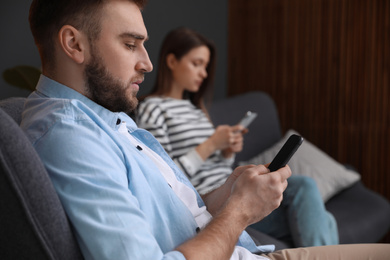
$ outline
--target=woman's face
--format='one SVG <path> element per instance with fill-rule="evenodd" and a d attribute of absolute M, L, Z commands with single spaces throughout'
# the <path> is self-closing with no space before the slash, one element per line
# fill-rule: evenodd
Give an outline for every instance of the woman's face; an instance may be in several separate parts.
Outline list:
<path fill-rule="evenodd" d="M 172 73 L 173 80 L 172 85 L 172 91 L 176 93 L 181 96 L 184 91 L 194 92 L 198 91 L 204 79 L 208 76 L 206 69 L 209 62 L 210 56 L 210 52 L 207 46 L 199 46 L 191 50 L 178 61 L 173 54 L 167 61 Z"/>

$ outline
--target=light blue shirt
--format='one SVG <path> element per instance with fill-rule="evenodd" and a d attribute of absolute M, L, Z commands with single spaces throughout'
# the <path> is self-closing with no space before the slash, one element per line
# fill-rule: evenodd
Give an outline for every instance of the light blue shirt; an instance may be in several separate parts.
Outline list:
<path fill-rule="evenodd" d="M 21 125 L 43 161 L 66 212 L 75 230 L 77 239 L 85 259 L 185 259 L 181 253 L 173 249 L 196 235 L 197 224 L 191 213 L 170 187 L 151 159 L 118 132 L 119 122 L 125 121 L 130 134 L 161 156 L 173 170 L 177 179 L 192 188 L 196 194 L 199 208 L 204 205 L 202 199 L 185 176 L 177 167 L 154 137 L 149 132 L 138 128 L 132 119 L 124 113 L 114 113 L 95 103 L 79 93 L 42 75 L 35 91 L 31 94 L 26 102 Z M 243 246 L 253 252 L 268 251 L 273 248 L 265 246 L 257 248 L 247 233 L 243 232 L 237 245 Z"/>

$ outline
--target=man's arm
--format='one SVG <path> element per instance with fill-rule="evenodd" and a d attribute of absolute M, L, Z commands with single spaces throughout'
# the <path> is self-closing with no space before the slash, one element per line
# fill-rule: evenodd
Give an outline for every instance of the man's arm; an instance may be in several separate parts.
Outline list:
<path fill-rule="evenodd" d="M 189 241 L 179 246 L 176 250 L 182 253 L 188 259 L 216 259 L 214 260 L 223 259 L 229 259 L 232 254 L 239 237 L 247 225 L 247 219 L 242 215 L 237 212 L 234 208 L 234 203 L 230 203 L 210 222 L 208 226 L 195 237 Z"/>
<path fill-rule="evenodd" d="M 275 172 L 269 173 L 267 168 L 262 165 L 257 166 L 246 166 L 237 168 L 222 187 L 209 194 L 205 197 L 208 206 L 214 209 L 213 211 L 214 218 L 205 229 L 198 234 L 195 238 L 183 244 L 176 249 L 184 254 L 187 259 L 228 259 L 232 253 L 235 245 L 240 235 L 247 226 L 261 220 L 279 206 L 283 197 L 283 192 L 287 186 L 287 178 L 292 174 L 288 166 L 287 166 Z M 213 202 L 218 206 L 214 207 Z"/>
<path fill-rule="evenodd" d="M 65 119 L 60 125 L 54 125 L 39 141 L 35 143 L 35 147 L 43 160 L 58 194 L 69 218 L 74 228 L 76 237 L 85 258 L 91 259 L 178 259 L 179 252 L 172 251 L 164 253 L 155 237 L 144 213 L 140 207 L 140 202 L 129 189 L 129 182 L 122 152 L 103 131 L 98 130 L 90 120 L 83 120 L 78 124 L 68 124 Z"/>

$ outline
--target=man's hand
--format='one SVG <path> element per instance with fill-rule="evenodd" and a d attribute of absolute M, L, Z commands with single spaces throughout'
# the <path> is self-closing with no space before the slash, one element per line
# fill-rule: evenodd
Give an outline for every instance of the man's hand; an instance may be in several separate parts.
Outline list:
<path fill-rule="evenodd" d="M 287 186 L 287 180 L 291 175 L 291 169 L 287 166 L 282 168 L 274 172 L 269 172 L 268 168 L 264 165 L 259 165 L 250 167 L 242 171 L 241 169 L 236 169 L 228 179 L 225 185 L 231 185 L 231 194 L 228 199 L 227 204 L 233 204 L 236 209 L 242 212 L 243 217 L 247 219 L 247 225 L 248 225 L 258 222 L 269 214 L 275 209 L 279 207 L 283 197 L 283 193 Z"/>
<path fill-rule="evenodd" d="M 262 165 L 249 165 L 236 168 L 224 185 L 204 197 L 208 210 L 213 214 L 214 218 L 196 237 L 179 246 L 176 250 L 182 252 L 187 259 L 227 259 L 231 256 L 236 242 L 243 230 L 249 225 L 259 221 L 269 214 L 280 205 L 283 197 L 283 192 L 287 186 L 287 179 L 291 174 L 291 169 L 287 166 L 282 168 L 275 172 L 270 172 L 266 166 Z"/>
<path fill-rule="evenodd" d="M 249 208 L 248 211 L 243 209 L 249 213 L 251 211 L 258 211 L 249 214 L 256 215 L 258 216 L 254 218 L 260 218 L 259 220 L 252 222 L 255 223 L 266 216 L 279 206 L 283 197 L 283 192 L 287 186 L 287 178 L 291 176 L 291 169 L 287 166 L 282 168 L 275 172 L 270 173 L 266 165 L 248 165 L 237 167 L 222 186 L 215 190 L 203 196 L 205 202 L 209 212 L 214 216 L 216 215 L 225 207 L 227 203 L 236 203 L 241 205 L 239 207 L 245 207 Z"/>
<path fill-rule="evenodd" d="M 243 172 L 247 169 L 248 169 L 255 166 L 253 165 L 248 165 L 244 166 L 241 166 L 236 168 L 223 185 L 207 194 L 203 195 L 202 198 L 207 206 L 207 210 L 214 216 L 222 209 L 231 194 L 232 187 L 234 183 L 239 176 Z"/>

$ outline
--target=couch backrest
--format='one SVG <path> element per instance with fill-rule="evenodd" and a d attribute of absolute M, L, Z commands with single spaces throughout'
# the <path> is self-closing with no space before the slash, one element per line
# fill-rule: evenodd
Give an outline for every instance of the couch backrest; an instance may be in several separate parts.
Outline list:
<path fill-rule="evenodd" d="M 0 259 L 83 259 L 62 206 L 46 171 L 40 159 L 26 136 L 17 123 L 7 113 L 0 109 L 0 225 Z"/>
<path fill-rule="evenodd" d="M 244 136 L 244 150 L 236 155 L 236 162 L 248 160 L 271 146 L 281 139 L 282 135 L 280 127 L 280 123 L 277 109 L 273 100 L 269 95 L 264 92 L 259 91 L 255 91 L 220 100 L 213 102 L 209 110 L 210 116 L 214 124 L 214 125 L 227 124 L 232 125 L 237 124 L 247 111 L 256 112 L 258 115 L 254 122 L 248 127 L 249 133 Z"/>
<path fill-rule="evenodd" d="M 2 100 L 0 100 L 0 108 L 10 116 L 14 119 L 17 124 L 20 124 L 22 116 L 22 113 L 24 105 L 26 98 L 20 97 L 12 97 Z"/>

